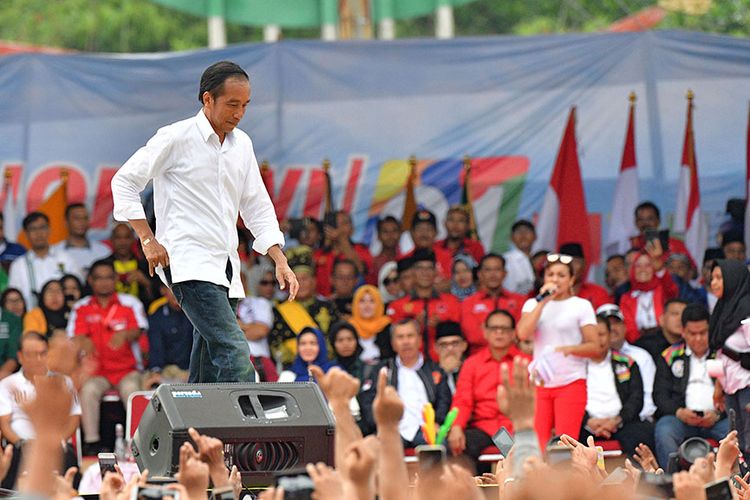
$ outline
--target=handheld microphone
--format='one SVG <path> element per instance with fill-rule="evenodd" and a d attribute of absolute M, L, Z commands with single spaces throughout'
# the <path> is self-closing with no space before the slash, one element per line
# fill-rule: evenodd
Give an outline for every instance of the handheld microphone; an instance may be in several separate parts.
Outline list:
<path fill-rule="evenodd" d="M 535 298 L 537 302 L 540 302 L 546 298 L 550 296 L 556 292 L 556 289 L 550 289 L 538 294 Z"/>

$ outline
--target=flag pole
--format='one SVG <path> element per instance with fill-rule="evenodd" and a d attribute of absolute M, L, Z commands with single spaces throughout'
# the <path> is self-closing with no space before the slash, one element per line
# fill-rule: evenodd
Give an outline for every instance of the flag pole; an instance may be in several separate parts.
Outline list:
<path fill-rule="evenodd" d="M 472 201 L 471 190 L 471 183 L 470 179 L 471 171 L 471 157 L 468 155 L 464 155 L 463 162 L 463 168 L 465 172 L 463 190 L 464 198 L 463 203 L 469 219 L 469 237 L 473 240 L 478 240 L 477 230 Z"/>
<path fill-rule="evenodd" d="M 415 155 L 410 155 L 408 162 L 410 170 L 407 180 L 404 206 L 402 214 L 402 231 L 406 232 L 411 229 L 412 217 L 413 219 L 417 207 L 414 189 L 417 175 L 417 159 Z"/>

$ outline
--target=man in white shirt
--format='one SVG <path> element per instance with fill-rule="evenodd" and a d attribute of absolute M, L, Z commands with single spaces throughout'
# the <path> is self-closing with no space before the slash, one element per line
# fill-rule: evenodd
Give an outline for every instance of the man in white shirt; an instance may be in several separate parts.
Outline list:
<path fill-rule="evenodd" d="M 514 223 L 511 229 L 511 239 L 513 243 L 512 248 L 503 255 L 506 262 L 506 275 L 503 285 L 505 289 L 519 294 L 526 295 L 532 290 L 535 280 L 535 275 L 533 267 L 531 263 L 530 254 L 532 246 L 536 238 L 535 227 L 530 221 L 524 220 L 519 220 Z"/>
<path fill-rule="evenodd" d="M 245 296 L 241 281 L 236 224 L 238 213 L 255 238 L 253 249 L 259 253 L 269 255 L 276 265 L 276 278 L 293 301 L 299 285 L 281 249 L 285 242 L 272 203 L 262 181 L 250 138 L 237 127 L 250 100 L 250 85 L 247 73 L 234 63 L 221 61 L 207 68 L 201 77 L 199 99 L 203 106 L 196 116 L 162 128 L 122 166 L 112 180 L 115 220 L 129 222 L 138 235 L 151 275 L 155 269 L 163 281 L 171 286 L 178 301 L 195 328 L 190 367 L 190 382 L 251 382 L 255 379 L 246 338 L 236 322 L 235 312 L 238 299 Z M 139 194 L 153 178 L 156 221 L 156 236 L 148 225 Z"/>
<path fill-rule="evenodd" d="M 684 342 L 675 344 L 664 350 L 661 357 L 657 362 L 657 373 L 654 386 L 654 398 L 657 408 L 656 416 L 659 417 L 655 429 L 656 455 L 659 463 L 666 471 L 670 454 L 674 453 L 685 439 L 696 436 L 718 440 L 723 439 L 729 431 L 728 419 L 714 407 L 713 395 L 714 391 L 714 380 L 708 375 L 707 362 L 713 355 L 709 348 L 708 332 L 709 328 L 709 314 L 705 306 L 698 304 L 690 304 L 683 309 L 682 318 Z"/>
<path fill-rule="evenodd" d="M 49 218 L 41 212 L 31 212 L 21 221 L 32 249 L 22 256 L 14 260 L 10 267 L 8 284 L 8 288 L 17 288 L 23 294 L 28 311 L 38 305 L 37 295 L 47 281 L 60 278 L 65 274 L 73 274 L 82 279 L 80 269 L 66 251 L 58 248 L 50 247 L 49 240 L 50 233 Z"/>
<path fill-rule="evenodd" d="M 91 241 L 87 236 L 90 223 L 89 218 L 89 213 L 86 207 L 83 203 L 69 204 L 66 208 L 65 215 L 68 231 L 68 235 L 67 239 L 53 246 L 53 249 L 65 250 L 74 261 L 83 274 L 87 274 L 92 263 L 98 260 L 106 258 L 112 253 L 111 249 L 99 241 Z"/>
<path fill-rule="evenodd" d="M 14 455 L 9 474 L 2 480 L 2 487 L 13 488 L 18 471 L 24 442 L 35 438 L 36 434 L 29 418 L 21 406 L 37 397 L 34 382 L 36 377 L 43 377 L 48 375 L 47 355 L 48 351 L 48 343 L 44 336 L 35 332 L 28 332 L 22 337 L 18 354 L 18 360 L 22 367 L 19 371 L 7 377 L 0 382 L 0 430 L 4 439 L 15 446 Z M 68 439 L 75 433 L 80 422 L 81 406 L 73 384 L 69 377 L 64 376 L 66 385 L 73 396 L 68 422 L 62 434 Z M 75 453 L 70 446 L 66 445 L 64 470 L 71 466 L 77 466 Z"/>
<path fill-rule="evenodd" d="M 370 379 L 363 382 L 363 387 L 369 388 L 361 394 L 360 405 L 365 425 L 374 430 L 375 426 L 372 406 L 376 393 L 376 385 L 375 381 L 380 370 L 385 367 L 388 371 L 388 383 L 396 388 L 401 399 L 404 403 L 404 413 L 398 427 L 405 447 L 410 448 L 426 443 L 420 427 L 424 424 L 423 409 L 425 404 L 429 402 L 434 409 L 436 425 L 442 424 L 450 408 L 452 397 L 444 371 L 435 363 L 422 355 L 422 338 L 418 323 L 412 319 L 403 319 L 392 326 L 391 343 L 397 357 L 382 362 L 371 373 Z"/>
<path fill-rule="evenodd" d="M 610 345 L 611 349 L 634 359 L 638 366 L 643 384 L 643 406 L 639 415 L 642 420 L 651 420 L 656 409 L 653 399 L 653 385 L 656 372 L 656 365 L 650 353 L 644 349 L 630 344 L 625 339 L 626 330 L 623 316 L 618 306 L 614 304 L 606 304 L 599 307 L 596 311 L 598 317 L 606 318 L 610 326 Z"/>

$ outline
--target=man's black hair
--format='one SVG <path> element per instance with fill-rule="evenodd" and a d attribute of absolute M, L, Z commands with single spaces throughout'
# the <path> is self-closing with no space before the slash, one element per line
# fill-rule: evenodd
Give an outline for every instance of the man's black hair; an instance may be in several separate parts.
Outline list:
<path fill-rule="evenodd" d="M 91 277 L 93 274 L 95 269 L 99 267 L 106 267 L 110 269 L 115 272 L 113 261 L 106 259 L 101 259 L 92 263 L 89 270 L 88 276 Z"/>
<path fill-rule="evenodd" d="M 86 208 L 85 204 L 81 203 L 71 203 L 66 206 L 65 213 L 65 219 L 67 220 L 69 217 L 71 211 L 77 208 Z"/>
<path fill-rule="evenodd" d="M 22 352 L 25 341 L 32 340 L 36 340 L 42 342 L 46 345 L 48 345 L 48 339 L 42 334 L 36 331 L 26 331 L 22 336 L 19 342 L 18 349 Z"/>
<path fill-rule="evenodd" d="M 477 266 L 477 270 L 482 270 L 484 264 L 487 260 L 492 259 L 499 259 L 502 263 L 504 270 L 506 267 L 506 262 L 505 258 L 501 254 L 491 253 L 486 253 L 480 260 Z"/>
<path fill-rule="evenodd" d="M 663 310 L 666 311 L 671 304 L 681 304 L 686 306 L 690 304 L 687 300 L 679 298 L 673 298 L 668 300 L 664 303 L 664 305 Z"/>
<path fill-rule="evenodd" d="M 249 75 L 238 65 L 229 61 L 220 61 L 209 66 L 203 73 L 201 77 L 198 97 L 200 102 L 203 103 L 203 94 L 208 91 L 215 99 L 222 94 L 225 81 L 230 78 L 240 78 L 249 81 Z"/>
<path fill-rule="evenodd" d="M 682 313 L 681 320 L 682 326 L 685 327 L 688 322 L 692 322 L 703 321 L 710 322 L 710 314 L 708 310 L 704 305 L 695 303 L 691 303 L 686 306 Z"/>
<path fill-rule="evenodd" d="M 357 266 L 354 261 L 353 261 L 349 259 L 342 259 L 334 262 L 332 269 L 332 275 L 335 274 L 336 268 L 341 265 L 347 265 L 351 266 L 354 270 L 355 276 L 358 274 L 358 270 Z"/>
<path fill-rule="evenodd" d="M 393 216 L 389 215 L 383 218 L 379 219 L 378 220 L 376 226 L 378 234 L 381 230 L 382 226 L 386 223 L 393 223 L 397 225 L 400 230 L 401 228 L 401 224 L 398 219 L 397 219 Z"/>
<path fill-rule="evenodd" d="M 625 261 L 625 256 L 621 254 L 613 254 L 606 259 L 606 263 L 608 263 L 616 259 L 619 259 Z"/>
<path fill-rule="evenodd" d="M 650 201 L 645 201 L 641 203 L 635 208 L 634 215 L 637 215 L 637 212 L 643 209 L 650 209 L 654 211 L 658 219 L 661 220 L 659 208 L 652 202 Z"/>
<path fill-rule="evenodd" d="M 511 326 L 514 330 L 516 327 L 516 323 L 515 319 L 511 313 L 507 310 L 503 309 L 494 309 L 487 315 L 484 321 L 484 327 L 487 328 L 489 327 L 489 322 L 491 318 L 497 315 L 505 316 L 511 321 Z"/>
<path fill-rule="evenodd" d="M 520 228 L 525 227 L 529 229 L 533 232 L 535 233 L 535 227 L 531 221 L 525 219 L 521 219 L 517 221 L 512 224 L 511 229 L 511 234 L 515 232 L 516 230 Z"/>
<path fill-rule="evenodd" d="M 34 211 L 25 216 L 22 222 L 22 226 L 25 231 L 28 231 L 30 225 L 38 220 L 42 219 L 49 225 L 49 217 L 45 214 L 38 211 Z"/>

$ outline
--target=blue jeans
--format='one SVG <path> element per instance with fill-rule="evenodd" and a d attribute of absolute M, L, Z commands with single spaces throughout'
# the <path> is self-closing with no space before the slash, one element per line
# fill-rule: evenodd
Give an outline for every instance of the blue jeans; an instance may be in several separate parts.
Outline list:
<path fill-rule="evenodd" d="M 720 420 L 711 428 L 706 428 L 688 425 L 679 420 L 675 415 L 667 415 L 660 418 L 656 423 L 655 430 L 656 457 L 661 467 L 666 471 L 669 459 L 669 454 L 677 451 L 682 442 L 691 437 L 700 437 L 706 439 L 712 439 L 719 440 L 724 438 L 728 432 L 729 428 L 729 423 L 727 418 Z"/>
<path fill-rule="evenodd" d="M 750 386 L 738 391 L 734 394 L 726 394 L 725 399 L 727 410 L 734 409 L 736 416 L 736 427 L 738 431 L 738 435 L 740 448 L 746 460 L 750 457 L 750 413 L 745 409 L 750 402 Z"/>
<path fill-rule="evenodd" d="M 179 304 L 194 327 L 192 349 L 190 359 L 189 383 L 240 382 L 255 382 L 254 370 L 250 361 L 250 351 L 245 337 L 236 320 L 237 299 L 229 299 L 228 288 L 208 282 L 192 280 L 172 284 L 172 290 Z"/>

